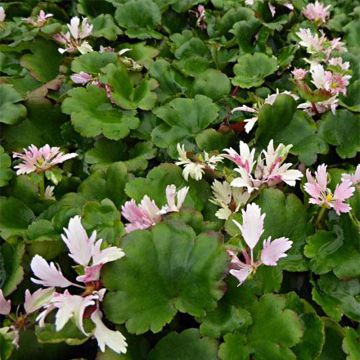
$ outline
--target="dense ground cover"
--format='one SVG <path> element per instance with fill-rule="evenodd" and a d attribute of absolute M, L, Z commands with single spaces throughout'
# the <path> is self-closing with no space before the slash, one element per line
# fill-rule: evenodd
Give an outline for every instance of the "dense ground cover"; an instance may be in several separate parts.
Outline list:
<path fill-rule="evenodd" d="M 178 359 L 267 360 L 360 359 L 360 160 L 360 2 L 352 0 L 309 3 L 302 0 L 72 0 L 25 0 L 0 3 L 0 359 Z"/>

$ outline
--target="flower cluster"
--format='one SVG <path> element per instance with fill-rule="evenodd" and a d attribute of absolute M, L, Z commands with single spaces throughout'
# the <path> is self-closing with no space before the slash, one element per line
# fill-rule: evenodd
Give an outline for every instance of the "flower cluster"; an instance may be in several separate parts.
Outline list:
<path fill-rule="evenodd" d="M 284 163 L 284 162 L 292 146 L 292 145 L 279 144 L 275 150 L 272 139 L 266 149 L 261 152 L 255 161 L 255 149 L 250 150 L 249 146 L 240 140 L 240 152 L 238 153 L 233 149 L 224 149 L 227 154 L 222 155 L 233 162 L 238 166 L 233 170 L 241 175 L 232 180 L 231 185 L 232 187 L 246 188 L 249 193 L 259 189 L 262 185 L 270 186 L 274 186 L 282 182 L 284 182 L 290 186 L 295 186 L 296 181 L 301 179 L 303 175 L 299 170 L 291 169 L 292 163 Z"/>
<path fill-rule="evenodd" d="M 206 171 L 214 171 L 217 164 L 223 160 L 223 157 L 219 155 L 213 155 L 211 156 L 205 151 L 192 159 L 189 159 L 188 154 L 185 149 L 184 145 L 177 144 L 177 149 L 179 156 L 179 161 L 176 162 L 176 165 L 184 166 L 183 173 L 183 177 L 188 182 L 189 176 L 197 181 L 201 180 Z"/>
<path fill-rule="evenodd" d="M 248 113 L 253 114 L 253 117 L 244 120 L 245 124 L 245 132 L 248 133 L 252 130 L 258 119 L 258 114 L 261 109 L 263 105 L 267 104 L 272 105 L 276 100 L 278 96 L 284 94 L 284 95 L 288 95 L 292 97 L 296 100 L 298 99 L 298 96 L 288 91 L 279 92 L 278 88 L 275 93 L 267 96 L 267 97 L 264 101 L 260 101 L 256 103 L 251 107 L 244 105 L 237 107 L 233 108 L 231 112 L 233 113 L 239 111 L 247 112 Z"/>
<path fill-rule="evenodd" d="M 24 19 L 26 22 L 34 26 L 35 27 L 41 27 L 45 25 L 48 20 L 49 19 L 54 16 L 51 13 L 47 14 L 42 10 L 41 9 L 36 19 L 35 20 L 32 18 L 28 18 Z"/>
<path fill-rule="evenodd" d="M 320 25 L 326 23 L 330 16 L 330 14 L 329 10 L 331 7 L 331 5 L 326 6 L 318 1 L 315 1 L 315 3 L 309 3 L 303 10 L 303 15 L 308 19 L 316 24 Z"/>
<path fill-rule="evenodd" d="M 179 212 L 186 198 L 189 188 L 185 187 L 177 191 L 175 185 L 168 185 L 166 188 L 166 194 L 167 204 L 160 209 L 156 204 L 155 201 L 150 199 L 149 196 L 145 195 L 138 206 L 134 200 L 127 201 L 122 207 L 122 216 L 130 222 L 125 225 L 126 232 L 129 233 L 135 230 L 145 229 L 150 227 L 161 221 L 161 216 L 171 212 Z"/>
<path fill-rule="evenodd" d="M 302 40 L 298 43 L 306 48 L 307 52 L 312 55 L 309 69 L 297 68 L 292 71 L 295 82 L 300 93 L 307 101 L 299 105 L 298 108 L 302 109 L 312 116 L 326 112 L 331 110 L 334 114 L 339 102 L 338 96 L 341 94 L 346 95 L 347 87 L 351 78 L 349 71 L 350 66 L 349 62 L 344 62 L 342 58 L 333 56 L 333 51 L 342 52 L 347 51 L 339 37 L 329 41 L 323 33 L 317 34 L 313 34 L 310 29 L 301 28 L 296 35 Z M 318 13 L 312 13 L 314 17 L 321 15 L 320 7 L 324 11 L 322 14 L 323 22 L 327 8 L 323 7 L 319 2 L 314 4 L 309 4 L 305 13 L 309 15 L 313 11 L 313 7 L 317 8 Z"/>
<path fill-rule="evenodd" d="M 13 155 L 14 158 L 18 158 L 22 161 L 17 165 L 15 167 L 17 175 L 28 174 L 33 172 L 40 173 L 45 172 L 49 170 L 53 167 L 70 159 L 79 156 L 75 153 L 65 154 L 61 152 L 59 147 L 50 147 L 47 143 L 45 146 L 38 148 L 34 145 L 31 145 L 21 153 L 14 152 Z"/>
<path fill-rule="evenodd" d="M 233 251 L 229 250 L 228 253 L 231 259 L 230 268 L 230 274 L 234 276 L 239 282 L 239 286 L 252 274 L 254 274 L 259 266 L 263 265 L 270 266 L 276 266 L 279 260 L 287 256 L 286 252 L 292 247 L 292 241 L 285 237 L 278 238 L 272 241 L 271 242 L 271 237 L 263 241 L 263 246 L 258 260 L 254 260 L 254 250 L 264 231 L 264 222 L 265 214 L 261 214 L 261 210 L 259 206 L 255 204 L 248 204 L 246 210 L 242 210 L 242 225 L 235 220 L 233 221 L 239 229 L 243 239 L 250 250 L 242 250 L 242 256 L 244 261 L 240 260 Z"/>
<path fill-rule="evenodd" d="M 310 195 L 309 203 L 318 205 L 327 208 L 333 208 L 338 215 L 349 212 L 351 210 L 351 206 L 344 202 L 353 196 L 355 189 L 352 185 L 357 183 L 359 181 L 360 173 L 360 167 L 358 166 L 354 176 L 344 174 L 341 183 L 337 184 L 333 194 L 327 186 L 328 184 L 328 179 L 327 166 L 324 164 L 318 166 L 317 170 L 315 173 L 315 179 L 308 168 L 306 172 L 307 181 L 303 189 Z"/>
<path fill-rule="evenodd" d="M 93 25 L 89 24 L 87 18 L 83 18 L 82 21 L 77 17 L 72 17 L 69 24 L 67 24 L 69 31 L 65 33 L 60 33 L 57 34 L 52 38 L 65 47 L 66 48 L 59 48 L 58 51 L 62 54 L 66 52 L 73 53 L 78 51 L 82 54 L 94 51 L 88 41 L 84 40 L 92 34 Z"/>
<path fill-rule="evenodd" d="M 81 219 L 78 215 L 70 219 L 69 224 L 62 238 L 69 251 L 69 255 L 77 265 L 77 270 L 81 273 L 75 278 L 80 284 L 68 280 L 63 274 L 60 268 L 53 263 L 49 263 L 38 254 L 31 260 L 31 268 L 35 276 L 31 281 L 46 288 L 41 291 L 52 291 L 51 297 L 42 302 L 40 306 L 43 310 L 36 319 L 40 326 L 44 326 L 46 318 L 52 311 L 56 311 L 55 322 L 56 331 L 60 331 L 72 318 L 80 331 L 86 336 L 92 336 L 97 340 L 100 350 L 105 352 L 105 345 L 118 353 L 125 353 L 127 345 L 124 336 L 118 331 L 109 330 L 102 321 L 102 314 L 100 306 L 106 291 L 100 280 L 100 271 L 104 264 L 120 259 L 125 255 L 121 248 L 115 247 L 103 248 L 103 239 L 96 240 L 96 230 L 89 237 L 81 223 Z M 84 318 L 90 318 L 94 326 L 94 330 L 86 330 L 84 326 Z M 68 288 L 80 289 L 81 293 L 71 293 Z M 65 292 L 53 291 L 57 288 L 65 288 Z"/>

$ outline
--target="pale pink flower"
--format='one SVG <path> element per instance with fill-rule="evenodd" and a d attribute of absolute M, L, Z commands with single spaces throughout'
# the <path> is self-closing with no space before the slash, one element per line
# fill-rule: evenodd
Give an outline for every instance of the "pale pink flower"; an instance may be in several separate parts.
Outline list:
<path fill-rule="evenodd" d="M 360 182 L 360 164 L 358 165 L 357 166 L 355 172 L 352 174 L 343 174 L 341 180 L 344 181 L 349 181 L 354 185 L 358 185 Z"/>
<path fill-rule="evenodd" d="M 334 114 L 336 113 L 336 109 L 338 106 L 339 100 L 337 96 L 335 95 L 326 100 L 315 103 L 310 102 L 308 101 L 304 103 L 298 105 L 297 109 L 301 109 L 311 116 L 324 113 L 330 111 Z"/>
<path fill-rule="evenodd" d="M 268 3 L 268 7 L 272 17 L 274 17 L 276 13 L 276 9 L 274 5 L 270 3 Z"/>
<path fill-rule="evenodd" d="M 45 289 L 39 289 L 32 294 L 30 292 L 28 289 L 25 292 L 25 297 L 24 308 L 27 314 L 30 314 L 38 310 L 46 304 L 48 304 L 54 294 L 54 288 L 47 288 Z"/>
<path fill-rule="evenodd" d="M 223 149 L 227 153 L 222 155 L 233 162 L 239 167 L 243 168 L 247 173 L 251 173 L 252 170 L 255 163 L 254 159 L 255 153 L 255 149 L 250 150 L 249 146 L 245 143 L 241 140 L 239 144 L 240 153 L 236 152 L 233 148 Z"/>
<path fill-rule="evenodd" d="M 317 23 L 321 24 L 326 23 L 326 22 L 330 16 L 330 14 L 329 10 L 331 6 L 329 5 L 327 6 L 317 1 L 314 3 L 310 3 L 305 7 L 303 11 L 303 15 L 308 19 Z"/>
<path fill-rule="evenodd" d="M 308 168 L 306 172 L 307 182 L 304 186 L 304 190 L 310 195 L 309 203 L 314 204 L 327 208 L 333 208 L 337 214 L 349 212 L 351 209 L 350 205 L 346 204 L 345 201 L 351 197 L 356 189 L 352 186 L 352 182 L 346 179 L 344 180 L 336 186 L 334 193 L 332 193 L 330 189 L 327 188 L 328 182 L 327 166 L 324 164 L 318 166 L 317 170 L 315 173 L 315 179 L 311 174 L 310 170 Z"/>
<path fill-rule="evenodd" d="M 256 272 L 257 268 L 262 265 L 272 266 L 276 266 L 279 260 L 287 256 L 286 252 L 291 248 L 292 242 L 288 238 L 282 237 L 271 241 L 271 237 L 263 241 L 263 247 L 259 260 L 255 261 L 253 252 L 261 237 L 264 231 L 264 222 L 265 214 L 261 214 L 261 210 L 259 206 L 255 204 L 248 204 L 245 210 L 242 210 L 242 224 L 241 224 L 234 220 L 233 221 L 239 229 L 244 240 L 250 250 L 250 256 L 246 250 L 241 251 L 245 262 L 240 260 L 232 250 L 227 250 L 231 260 L 230 267 L 230 274 L 237 278 L 240 286 L 248 277 L 248 276 Z"/>
<path fill-rule="evenodd" d="M 90 36 L 92 32 L 93 25 L 89 24 L 87 18 L 83 18 L 82 22 L 78 17 L 74 17 L 70 20 L 70 24 L 67 24 L 69 31 L 66 33 L 55 34 L 53 37 L 56 41 L 65 46 L 65 48 L 59 48 L 58 51 L 62 54 L 66 52 L 71 53 L 78 51 L 82 54 L 87 53 L 93 51 L 93 50 L 89 43 L 84 39 Z"/>
<path fill-rule="evenodd" d="M 168 185 L 166 188 L 166 193 L 167 203 L 160 211 L 161 214 L 165 214 L 171 212 L 179 212 L 184 202 L 186 197 L 189 190 L 189 187 L 185 187 L 177 191 L 175 185 Z"/>
<path fill-rule="evenodd" d="M 24 149 L 24 153 L 20 153 L 14 152 L 12 157 L 21 159 L 21 163 L 15 166 L 16 171 L 16 175 L 27 174 L 34 172 L 40 173 L 48 170 L 57 165 L 77 156 L 79 156 L 75 153 L 65 154 L 61 152 L 59 147 L 50 147 L 47 143 L 44 147 L 38 148 L 34 145 L 30 145 L 27 149 Z"/>
<path fill-rule="evenodd" d="M 5 21 L 6 15 L 4 8 L 1 6 L 0 7 L 0 23 L 4 22 Z"/>
<path fill-rule="evenodd" d="M 271 241 L 271 237 L 267 238 L 269 239 L 263 241 L 263 248 L 261 252 L 261 261 L 264 265 L 271 266 L 276 266 L 279 260 L 287 256 L 286 252 L 291 248 L 292 244 L 287 238 L 283 237 Z"/>
<path fill-rule="evenodd" d="M 113 350 L 114 352 L 119 353 L 126 353 L 127 349 L 127 345 L 125 337 L 118 331 L 109 330 L 102 321 L 102 312 L 98 309 L 91 314 L 91 319 L 95 325 L 95 329 L 93 333 L 94 338 L 96 339 L 99 347 L 102 352 L 104 352 L 106 346 Z"/>
<path fill-rule="evenodd" d="M 304 79 L 308 72 L 307 70 L 300 68 L 296 68 L 292 71 L 292 75 L 293 75 L 295 80 L 302 80 Z"/>
<path fill-rule="evenodd" d="M 81 222 L 80 216 L 76 216 L 71 218 L 69 222 L 68 229 L 64 228 L 65 235 L 62 235 L 62 239 L 69 249 L 69 256 L 78 264 L 84 266 L 85 275 L 76 277 L 78 281 L 87 282 L 99 280 L 101 267 L 106 263 L 119 259 L 125 255 L 121 249 L 116 247 L 108 247 L 104 249 L 101 249 L 103 239 L 96 240 L 96 231 L 93 231 L 89 238 Z"/>
<path fill-rule="evenodd" d="M 89 74 L 85 72 L 81 71 L 82 72 L 76 73 L 70 76 L 71 80 L 75 83 L 84 85 L 94 80 L 92 75 Z"/>
<path fill-rule="evenodd" d="M 10 313 L 11 309 L 11 302 L 10 300 L 6 300 L 1 289 L 0 290 L 0 315 L 8 315 Z"/>
<path fill-rule="evenodd" d="M 298 43 L 302 46 L 305 47 L 310 54 L 319 53 L 317 52 L 322 52 L 327 41 L 326 37 L 322 33 L 321 37 L 317 34 L 312 34 L 311 30 L 302 28 L 295 34 L 302 40 Z"/>
<path fill-rule="evenodd" d="M 204 6 L 202 5 L 198 5 L 197 9 L 194 11 L 197 18 L 196 25 L 198 27 L 202 30 L 204 30 L 207 28 L 206 19 L 206 11 Z"/>
<path fill-rule="evenodd" d="M 52 261 L 50 264 L 43 258 L 39 255 L 35 255 L 32 260 L 30 265 L 32 270 L 34 274 L 37 278 L 30 278 L 34 283 L 39 284 L 46 287 L 63 287 L 65 288 L 74 285 L 73 283 L 66 279 L 59 268 L 56 268 L 55 264 Z"/>
<path fill-rule="evenodd" d="M 251 152 L 247 144 L 240 142 L 240 149 L 243 148 L 238 155 L 233 149 L 225 149 L 229 152 L 231 160 L 239 166 L 233 170 L 241 175 L 237 177 L 231 182 L 231 186 L 238 187 L 245 187 L 249 193 L 260 188 L 261 185 L 274 186 L 281 182 L 284 182 L 290 186 L 295 186 L 296 181 L 302 177 L 302 173 L 297 170 L 289 169 L 293 165 L 290 163 L 283 163 L 285 160 L 292 145 L 287 145 L 279 144 L 275 150 L 272 139 L 268 144 L 267 151 L 263 150 L 260 154 L 256 162 L 253 161 L 255 150 L 254 148 Z M 256 164 L 255 171 L 252 172 L 255 162 Z"/>
<path fill-rule="evenodd" d="M 34 20 L 31 18 L 24 19 L 26 22 L 36 27 L 40 27 L 44 26 L 48 19 L 54 16 L 51 13 L 47 14 L 42 10 L 40 10 L 39 14 L 36 19 L 37 20 Z"/>
<path fill-rule="evenodd" d="M 336 58 L 331 58 L 328 60 L 328 64 L 332 66 L 339 67 L 341 70 L 346 71 L 350 69 L 350 62 L 346 61 L 345 63 L 341 57 L 334 57 Z"/>
<path fill-rule="evenodd" d="M 341 93 L 346 96 L 347 86 L 349 85 L 349 81 L 351 77 L 350 75 L 342 75 L 338 73 L 333 73 L 329 71 L 325 71 L 325 90 L 329 91 L 332 95 L 337 95 Z"/>
<path fill-rule="evenodd" d="M 160 209 L 152 199 L 145 195 L 138 206 L 134 200 L 127 201 L 122 207 L 122 216 L 130 222 L 124 226 L 127 233 L 137 230 L 146 229 L 161 221 L 161 215 L 164 215 L 170 212 L 179 212 L 184 202 L 189 189 L 187 186 L 177 191 L 175 185 L 167 185 L 165 192 L 166 192 L 167 204 Z"/>

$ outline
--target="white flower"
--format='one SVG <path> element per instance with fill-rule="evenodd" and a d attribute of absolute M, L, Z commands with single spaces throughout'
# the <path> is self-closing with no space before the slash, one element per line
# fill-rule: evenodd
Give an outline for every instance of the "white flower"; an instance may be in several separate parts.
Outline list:
<path fill-rule="evenodd" d="M 44 289 L 39 289 L 32 294 L 30 292 L 28 289 L 25 292 L 25 297 L 24 308 L 27 314 L 33 313 L 34 312 L 38 310 L 46 304 L 49 303 L 54 293 L 54 288 L 48 288 Z"/>
<path fill-rule="evenodd" d="M 184 202 L 186 197 L 189 190 L 189 187 L 184 187 L 177 191 L 175 185 L 168 185 L 166 188 L 166 192 L 167 204 L 160 211 L 161 214 L 165 214 L 171 212 L 179 212 Z"/>
<path fill-rule="evenodd" d="M 313 54 L 318 52 L 322 52 L 324 49 L 324 44 L 325 44 L 327 40 L 324 34 L 320 38 L 318 34 L 312 34 L 311 30 L 302 28 L 295 34 L 302 40 L 298 43 L 302 46 L 305 47 L 310 54 Z"/>
<path fill-rule="evenodd" d="M 95 329 L 93 335 L 97 341 L 100 349 L 103 353 L 105 350 L 106 345 L 111 349 L 117 353 L 126 353 L 127 349 L 127 345 L 125 337 L 118 331 L 114 331 L 107 328 L 102 321 L 102 314 L 99 309 L 92 313 L 91 319 L 95 325 Z"/>
<path fill-rule="evenodd" d="M 0 7 L 0 23 L 5 21 L 6 15 L 4 8 L 1 6 Z"/>

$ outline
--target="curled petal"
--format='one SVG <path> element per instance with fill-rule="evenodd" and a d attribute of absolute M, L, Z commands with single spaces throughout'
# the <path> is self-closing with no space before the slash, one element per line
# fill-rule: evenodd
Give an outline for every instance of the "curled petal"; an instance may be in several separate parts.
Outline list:
<path fill-rule="evenodd" d="M 276 266 L 279 259 L 287 256 L 286 251 L 290 249 L 292 245 L 292 241 L 289 241 L 289 239 L 284 237 L 279 238 L 272 241 L 270 237 L 263 242 L 263 248 L 261 254 L 261 260 L 264 265 L 271 266 Z"/>

